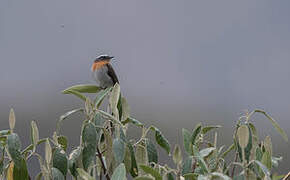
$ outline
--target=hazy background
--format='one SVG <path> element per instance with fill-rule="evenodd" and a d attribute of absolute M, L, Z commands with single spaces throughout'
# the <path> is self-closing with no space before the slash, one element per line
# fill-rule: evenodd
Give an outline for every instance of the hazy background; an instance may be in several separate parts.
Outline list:
<path fill-rule="evenodd" d="M 0 129 L 8 128 L 8 113 L 12 106 L 16 112 L 16 129 L 25 147 L 28 143 L 30 120 L 36 120 L 39 126 L 41 138 L 52 134 L 58 117 L 67 111 L 83 105 L 78 99 L 69 95 L 62 95 L 61 91 L 69 86 L 82 83 L 93 83 L 90 71 L 90 66 L 95 56 L 104 53 L 116 56 L 113 65 L 119 77 L 123 94 L 126 96 L 131 106 L 132 115 L 146 124 L 155 124 L 174 143 L 182 140 L 181 127 L 193 128 L 200 120 L 205 124 L 219 124 L 223 126 L 220 131 L 221 137 L 229 145 L 232 141 L 232 128 L 243 110 L 248 109 L 261 108 L 270 113 L 287 132 L 289 138 L 290 82 L 290 1 L 257 1 L 253 0 L 229 1 L 147 0 L 124 0 L 120 1 L 101 0 L 0 0 Z M 289 153 L 290 145 L 284 141 L 263 116 L 258 115 L 253 118 L 263 138 L 268 133 L 273 138 L 275 155 L 282 155 L 284 159 L 279 171 L 285 173 L 289 168 L 290 157 Z M 78 115 L 64 123 L 63 134 L 68 135 L 73 146 L 77 146 L 82 117 Z M 37 166 L 38 162 L 32 158 L 31 163 Z M 31 168 L 35 174 L 38 169 L 32 166 Z"/>

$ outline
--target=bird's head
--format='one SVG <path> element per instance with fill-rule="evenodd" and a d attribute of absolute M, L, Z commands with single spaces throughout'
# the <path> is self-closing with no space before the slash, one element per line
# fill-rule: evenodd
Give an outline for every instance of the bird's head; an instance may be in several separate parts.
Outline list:
<path fill-rule="evenodd" d="M 92 71 L 94 71 L 102 67 L 110 62 L 110 60 L 114 58 L 113 56 L 105 55 L 101 55 L 99 56 L 95 59 L 93 64 L 92 67 Z"/>
<path fill-rule="evenodd" d="M 97 57 L 94 61 L 95 62 L 106 61 L 110 62 L 109 61 L 114 58 L 113 56 L 105 55 L 101 55 Z"/>

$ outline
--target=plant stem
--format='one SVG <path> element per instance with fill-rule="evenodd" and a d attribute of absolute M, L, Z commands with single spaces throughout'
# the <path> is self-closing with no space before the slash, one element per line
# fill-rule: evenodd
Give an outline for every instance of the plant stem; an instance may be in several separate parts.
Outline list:
<path fill-rule="evenodd" d="M 235 177 L 234 176 L 236 165 L 234 163 L 232 171 L 231 178 Z M 235 158 L 234 162 L 237 162 L 238 154 L 236 151 Z"/>
<path fill-rule="evenodd" d="M 194 173 L 197 165 L 197 162 L 194 158 L 194 163 L 192 165 L 192 173 Z"/>
<path fill-rule="evenodd" d="M 245 179 L 248 180 L 249 178 L 248 174 L 247 165 L 245 154 L 245 148 L 243 148 L 242 151 L 242 155 L 243 159 L 242 157 L 243 161 L 243 167 L 245 175 Z"/>
<path fill-rule="evenodd" d="M 102 172 L 100 172 L 100 174 L 99 179 L 102 180 Z"/>
<path fill-rule="evenodd" d="M 102 157 L 102 153 L 100 151 L 98 147 L 97 146 L 97 151 L 99 159 L 101 163 L 104 174 L 106 176 L 107 180 L 110 180 L 109 174 L 107 172 L 104 162 Z"/>

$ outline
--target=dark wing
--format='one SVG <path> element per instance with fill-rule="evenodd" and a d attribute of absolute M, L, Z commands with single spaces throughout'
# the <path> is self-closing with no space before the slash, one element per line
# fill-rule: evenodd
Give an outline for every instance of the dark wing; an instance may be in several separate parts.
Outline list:
<path fill-rule="evenodd" d="M 119 82 L 115 72 L 113 68 L 110 64 L 106 64 L 106 65 L 108 69 L 108 75 L 112 78 L 113 82 L 113 84 L 118 83 L 119 85 Z"/>

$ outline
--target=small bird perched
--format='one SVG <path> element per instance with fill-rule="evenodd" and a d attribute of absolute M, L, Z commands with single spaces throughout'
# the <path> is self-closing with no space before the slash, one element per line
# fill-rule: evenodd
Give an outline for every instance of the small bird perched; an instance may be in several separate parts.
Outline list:
<path fill-rule="evenodd" d="M 100 87 L 106 89 L 104 88 L 110 87 L 115 85 L 115 83 L 119 83 L 118 79 L 114 70 L 110 63 L 110 60 L 114 58 L 113 56 L 105 55 L 100 55 L 95 59 L 93 64 L 92 67 L 93 77 Z"/>
<path fill-rule="evenodd" d="M 105 55 L 100 55 L 95 59 L 91 69 L 92 69 L 93 75 L 93 77 L 100 87 L 104 89 L 110 87 L 114 86 L 117 82 L 119 85 L 119 82 L 116 74 L 113 68 L 110 63 L 111 59 L 115 58 L 113 56 Z M 118 101 L 119 113 L 119 117 L 121 120 L 122 114 L 121 99 L 120 97 Z M 110 127 L 112 135 L 114 131 L 114 127 L 112 122 L 110 122 Z"/>

